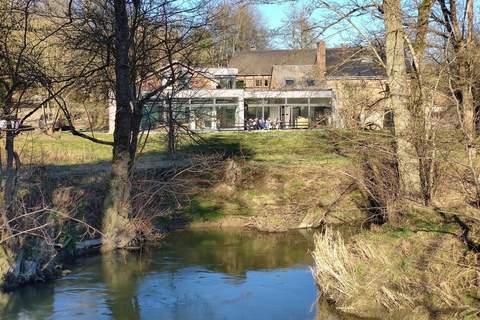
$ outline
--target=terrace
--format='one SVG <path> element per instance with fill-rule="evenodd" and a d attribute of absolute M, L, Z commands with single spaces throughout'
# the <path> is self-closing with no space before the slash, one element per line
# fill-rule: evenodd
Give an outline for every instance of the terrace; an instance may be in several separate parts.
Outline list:
<path fill-rule="evenodd" d="M 144 124 L 144 128 L 155 128 L 162 127 L 167 121 L 171 104 L 172 115 L 176 122 L 196 131 L 221 130 L 248 130 L 248 120 L 259 119 L 269 120 L 278 124 L 277 129 L 305 129 L 323 126 L 332 125 L 334 114 L 332 107 L 332 90 L 288 91 L 271 90 L 261 91 L 250 91 L 242 89 L 190 89 L 181 91 L 175 95 L 175 98 L 170 100 L 158 96 L 153 103 L 146 108 L 146 114 Z"/>

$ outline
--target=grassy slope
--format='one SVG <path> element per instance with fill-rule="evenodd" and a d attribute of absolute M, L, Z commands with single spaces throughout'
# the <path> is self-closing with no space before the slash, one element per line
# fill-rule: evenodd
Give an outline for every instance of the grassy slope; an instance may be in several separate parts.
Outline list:
<path fill-rule="evenodd" d="M 20 151 L 21 158 L 23 163 L 50 165 L 76 165 L 110 160 L 111 156 L 111 147 L 104 145 L 96 144 L 81 138 L 75 137 L 68 133 L 56 133 L 51 136 L 33 132 L 21 135 L 16 141 L 17 150 Z M 112 140 L 112 136 L 107 134 L 98 134 L 96 137 L 107 140 Z"/>
<path fill-rule="evenodd" d="M 345 187 L 341 172 L 351 163 L 349 159 L 336 153 L 336 149 L 332 142 L 332 132 L 314 131 L 227 132 L 202 134 L 203 143 L 199 145 L 185 139 L 179 140 L 179 158 L 187 158 L 191 155 L 218 153 L 234 158 L 242 167 L 241 181 L 236 182 L 234 186 L 218 182 L 210 186 L 200 186 L 200 192 L 190 198 L 187 205 L 182 206 L 178 212 L 185 213 L 193 220 L 209 220 L 227 215 L 261 216 L 262 223 L 276 224 L 280 227 L 290 223 L 298 223 L 304 212 L 312 212 L 325 210 Z M 20 152 L 24 164 L 33 164 L 68 170 L 78 168 L 80 173 L 84 170 L 86 174 L 91 173 L 100 168 L 105 171 L 111 156 L 111 147 L 94 143 L 67 133 L 57 133 L 52 136 L 30 133 L 22 136 L 17 140 L 17 148 Z M 152 134 L 143 150 L 149 162 L 165 159 L 165 134 Z M 113 136 L 106 134 L 98 134 L 97 138 L 111 140 Z M 351 206 L 352 202 L 347 202 L 346 206 Z"/>
<path fill-rule="evenodd" d="M 241 178 L 233 184 L 226 182 L 221 182 L 207 188 L 192 198 L 191 206 L 187 210 L 194 220 L 208 220 L 225 216 L 234 216 L 238 215 L 255 217 L 255 226 L 268 230 L 281 230 L 299 225 L 306 213 L 322 213 L 345 187 L 344 178 L 341 173 L 350 163 L 349 159 L 336 153 L 330 132 L 324 131 L 282 131 L 276 132 L 227 133 L 215 133 L 203 135 L 206 144 L 193 147 L 184 146 L 183 151 L 206 152 L 213 150 L 228 154 L 238 161 L 241 167 Z M 351 198 L 340 205 L 352 205 Z"/>

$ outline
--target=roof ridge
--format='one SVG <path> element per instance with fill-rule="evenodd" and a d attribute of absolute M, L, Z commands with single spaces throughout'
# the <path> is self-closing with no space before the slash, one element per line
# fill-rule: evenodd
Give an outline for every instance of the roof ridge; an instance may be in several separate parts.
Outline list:
<path fill-rule="evenodd" d="M 233 56 L 237 55 L 235 54 L 241 54 L 250 53 L 252 54 L 259 53 L 280 52 L 285 53 L 289 52 L 314 51 L 318 50 L 315 48 L 304 48 L 300 49 L 275 49 L 253 50 L 245 50 L 234 52 Z M 365 49 L 364 47 L 360 46 L 341 46 L 339 47 L 328 47 L 327 46 L 326 51 L 333 50 L 353 50 L 351 49 L 361 50 Z"/>
<path fill-rule="evenodd" d="M 315 48 L 304 48 L 302 49 L 274 49 L 256 50 L 245 50 L 239 51 L 234 53 L 234 55 L 238 53 L 256 53 L 275 52 L 288 52 L 299 51 L 303 51 L 318 50 Z"/>

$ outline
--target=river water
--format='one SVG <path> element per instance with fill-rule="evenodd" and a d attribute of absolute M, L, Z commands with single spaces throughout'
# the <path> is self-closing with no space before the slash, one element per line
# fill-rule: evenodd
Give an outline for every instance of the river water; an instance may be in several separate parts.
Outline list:
<path fill-rule="evenodd" d="M 210 320 L 223 319 L 343 319 L 330 310 L 327 305 L 317 303 L 317 291 L 310 271 L 311 259 L 312 233 L 302 231 L 275 234 L 233 229 L 224 230 L 180 231 L 169 234 L 158 247 L 147 249 L 140 253 L 118 252 L 81 259 L 72 270 L 71 274 L 53 282 L 23 288 L 13 293 L 0 295 L 0 319 L 206 319 Z"/>

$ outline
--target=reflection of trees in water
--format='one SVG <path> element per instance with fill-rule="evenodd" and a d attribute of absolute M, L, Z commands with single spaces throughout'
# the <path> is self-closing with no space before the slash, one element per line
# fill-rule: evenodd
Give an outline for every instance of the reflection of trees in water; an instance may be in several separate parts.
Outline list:
<path fill-rule="evenodd" d="M 118 251 L 102 255 L 102 276 L 107 288 L 109 296 L 107 303 L 112 313 L 114 319 L 140 319 L 140 310 L 137 297 L 137 281 L 144 276 L 149 266 L 150 261 L 150 256 L 145 256 L 145 252 L 135 254 L 131 254 L 126 251 Z"/>
<path fill-rule="evenodd" d="M 292 267 L 296 265 L 309 263 L 310 255 L 308 251 L 310 240 L 310 234 L 290 233 L 261 233 L 245 230 L 211 230 L 207 231 L 183 231 L 172 233 L 164 240 L 159 248 L 152 248 L 140 254 L 121 251 L 102 256 L 102 277 L 110 296 L 107 303 L 115 319 L 136 319 L 140 317 L 140 308 L 138 302 L 138 285 L 146 274 L 150 272 L 161 272 L 167 276 L 167 285 L 171 292 L 176 292 L 175 279 L 185 268 L 198 266 L 213 271 L 237 276 L 237 281 L 245 276 L 246 272 L 250 270 L 263 270 Z M 182 301 L 182 297 L 178 297 L 178 307 L 173 303 L 169 306 L 170 311 L 177 315 L 183 312 L 192 313 L 193 307 L 203 314 L 210 311 L 210 305 L 199 297 L 192 304 L 192 308 L 184 308 L 188 301 Z M 227 281 L 236 281 L 230 277 Z"/>
<path fill-rule="evenodd" d="M 48 284 L 38 284 L 24 287 L 16 291 L 8 293 L 4 293 L 0 292 L 0 319 L 8 320 L 9 319 L 17 319 L 20 312 L 27 310 L 29 311 L 29 317 L 35 319 L 45 319 L 53 314 L 54 306 L 53 307 L 54 299 L 54 285 L 50 283 Z M 40 304 L 43 308 L 37 308 Z"/>
<path fill-rule="evenodd" d="M 108 287 L 114 287 L 123 290 L 130 286 L 135 287 L 135 279 L 149 271 L 153 270 L 157 272 L 170 272 L 174 274 L 177 269 L 193 266 L 200 266 L 213 271 L 239 276 L 244 276 L 247 271 L 254 270 L 265 270 L 291 267 L 297 265 L 310 264 L 310 256 L 311 234 L 295 232 L 281 233 L 263 233 L 240 229 L 218 230 L 184 231 L 171 233 L 159 248 L 147 250 L 140 255 L 136 253 L 116 252 L 103 257 L 102 261 L 105 281 Z M 170 261 L 171 258 L 174 263 L 156 263 L 164 261 Z"/>
<path fill-rule="evenodd" d="M 311 241 L 308 237 L 297 232 L 281 233 L 262 233 L 246 230 L 217 230 L 180 232 L 169 235 L 163 246 L 156 254 L 163 255 L 169 255 L 173 253 L 182 260 L 182 263 L 186 266 L 199 264 L 210 270 L 243 277 L 248 270 L 264 270 L 291 267 L 297 265 L 310 263 L 310 255 L 308 251 Z"/>
<path fill-rule="evenodd" d="M 68 289 L 103 288 L 104 283 L 107 296 L 106 305 L 110 310 L 114 319 L 140 319 L 140 299 L 147 299 L 139 296 L 139 286 L 146 275 L 159 272 L 168 277 L 161 288 L 161 293 L 171 292 L 176 300 L 165 305 L 165 310 L 177 316 L 188 314 L 193 316 L 197 312 L 204 314 L 214 314 L 211 303 L 200 296 L 192 297 L 180 292 L 175 296 L 178 277 L 183 277 L 190 272 L 187 268 L 193 268 L 196 273 L 204 269 L 236 276 L 224 278 L 229 282 L 242 282 L 248 270 L 265 270 L 303 265 L 310 263 L 309 247 L 311 243 L 311 234 L 298 232 L 273 234 L 234 229 L 232 230 L 184 231 L 172 233 L 162 242 L 159 248 L 151 248 L 141 253 L 120 251 L 85 259 L 78 268 L 82 275 L 80 280 L 74 276 L 63 279 L 59 286 L 54 283 L 24 288 L 11 294 L 0 295 L 0 308 L 1 320 L 9 318 L 4 314 L 10 314 L 12 319 L 17 319 L 20 313 L 25 312 L 32 318 L 44 319 L 55 315 L 55 296 L 63 293 L 54 291 L 56 287 Z M 149 287 L 150 293 L 157 299 L 161 294 L 156 295 L 155 289 Z M 185 304 L 192 305 L 186 308 Z M 104 301 L 98 301 L 101 305 Z"/>

